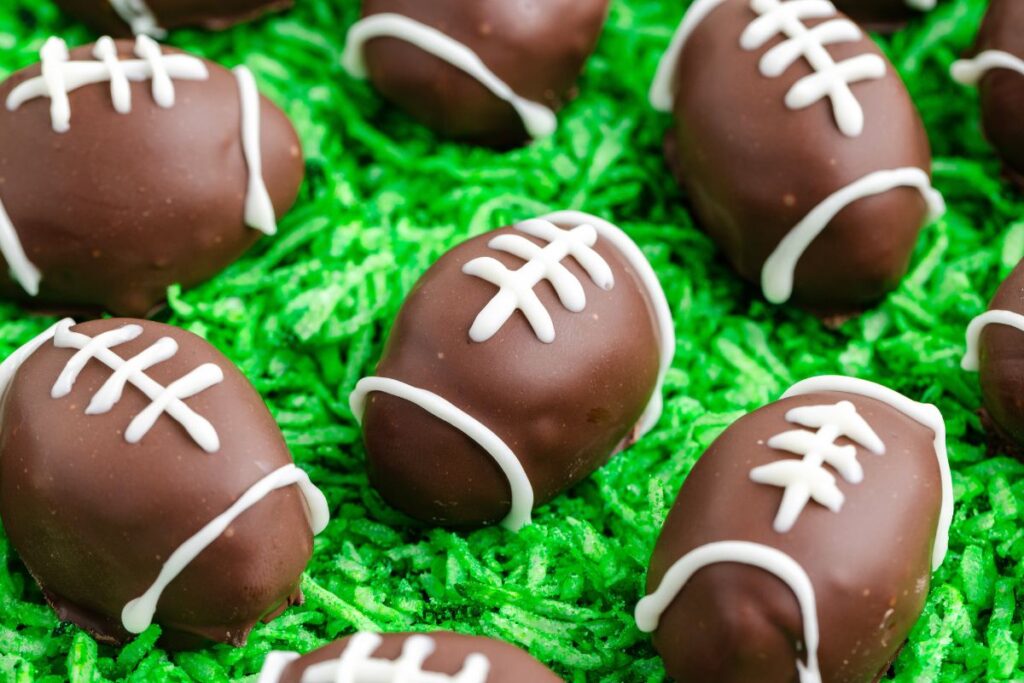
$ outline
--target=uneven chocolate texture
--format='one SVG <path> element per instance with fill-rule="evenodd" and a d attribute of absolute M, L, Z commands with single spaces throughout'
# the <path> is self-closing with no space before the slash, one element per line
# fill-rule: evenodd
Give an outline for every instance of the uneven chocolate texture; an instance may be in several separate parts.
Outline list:
<path fill-rule="evenodd" d="M 476 0 L 467 3 L 462 0 L 364 0 L 363 16 L 395 12 L 437 29 L 467 46 L 479 56 L 483 63 L 520 96 L 557 111 L 574 97 L 576 82 L 599 37 L 608 12 L 609 0 Z M 460 69 L 406 42 L 391 38 L 379 38 L 366 44 L 366 57 L 371 80 L 382 95 L 417 119 L 447 137 L 504 149 L 529 141 L 520 117 L 513 108 Z"/>
<path fill-rule="evenodd" d="M 784 102 L 789 89 L 800 79 L 814 72 L 806 59 L 798 60 L 778 77 L 765 77 L 758 68 L 761 57 L 785 38 L 777 35 L 758 50 L 742 49 L 739 38 L 757 15 L 746 0 L 727 0 L 700 22 L 683 47 L 675 79 L 674 128 L 666 139 L 666 154 L 699 224 L 720 246 L 726 258 L 744 278 L 759 286 L 763 264 L 784 237 L 823 199 L 874 171 L 914 166 L 928 172 L 931 164 L 929 145 L 921 120 L 891 64 L 884 78 L 853 83 L 850 88 L 864 110 L 864 126 L 861 135 L 848 138 L 838 127 L 828 97 L 802 109 L 789 109 Z M 840 212 L 804 253 L 797 265 L 791 302 L 826 316 L 858 313 L 897 286 L 904 274 L 928 209 L 918 189 L 903 187 L 856 201 Z M 866 54 L 882 55 L 867 35 L 854 42 L 830 44 L 826 48 L 836 62 Z M 829 19 L 805 21 L 809 27 Z"/>
<path fill-rule="evenodd" d="M 188 26 L 212 30 L 223 30 L 236 24 L 255 19 L 267 13 L 287 9 L 293 5 L 293 0 L 218 0 L 214 2 L 207 0 L 145 0 L 146 4 L 155 16 L 161 28 L 170 29 Z M 109 0 L 55 0 L 62 9 L 88 24 L 96 31 L 114 36 L 127 36 L 132 33 L 131 29 L 113 8 Z"/>
<path fill-rule="evenodd" d="M 908 22 L 923 15 L 922 11 L 911 6 L 909 0 L 833 0 L 834 4 L 843 12 L 861 25 L 867 30 L 883 32 L 893 32 L 901 28 Z"/>
<path fill-rule="evenodd" d="M 15 280 L 4 277 L 0 283 L 0 296 L 49 310 L 106 310 L 117 315 L 144 316 L 164 301 L 168 285 L 193 286 L 210 278 L 244 253 L 263 233 L 245 225 L 244 211 L 249 171 L 243 152 L 240 95 L 235 76 L 225 68 L 204 60 L 210 74 L 207 81 L 174 80 L 175 104 L 163 109 L 154 100 L 151 81 L 131 82 L 131 112 L 123 115 L 114 110 L 109 82 L 80 87 L 69 94 L 71 122 L 69 131 L 57 134 L 52 127 L 49 98 L 34 98 L 13 111 L 0 105 L 0 197 L 28 257 L 42 272 L 40 295 L 31 298 Z M 286 114 L 264 97 L 260 107 L 263 174 L 278 219 L 286 213 L 294 202 L 305 171 L 300 143 Z M 0 103 L 20 83 L 41 73 L 38 63 L 13 75 L 0 88 Z M 94 61 L 91 44 L 71 51 L 72 59 Z M 134 59 L 132 41 L 117 42 L 119 56 Z M 8 265 L 0 257 L 0 268 L 6 274 Z M 164 46 L 166 54 L 180 52 Z"/>
<path fill-rule="evenodd" d="M 223 355 L 192 333 L 155 322 L 112 319 L 79 324 L 72 330 L 92 336 L 133 322 L 145 328 L 141 337 L 113 349 L 126 360 L 166 335 L 179 343 L 176 355 L 145 372 L 165 387 L 205 362 L 221 367 L 225 379 L 184 402 L 210 422 L 220 435 L 220 449 L 212 454 L 201 450 L 179 423 L 164 413 L 137 444 L 127 443 L 124 429 L 151 401 L 131 383 L 109 414 L 86 415 L 85 408 L 113 371 L 94 358 L 86 364 L 69 395 L 55 400 L 50 391 L 75 350 L 48 343 L 31 355 L 18 371 L 0 403 L 0 517 L 11 543 L 61 619 L 73 622 L 105 643 L 121 643 L 130 638 L 121 621 L 122 607 L 148 589 L 173 551 L 236 501 L 251 485 L 292 460 L 280 431 L 254 388 Z M 313 550 L 305 500 L 295 485 L 272 492 L 240 516 L 164 590 L 154 618 L 173 647 L 192 646 L 208 639 L 242 645 L 253 625 L 301 601 L 300 578 Z"/>
<path fill-rule="evenodd" d="M 1006 441 L 1010 452 L 1024 459 L 1024 332 L 1010 326 L 998 324 L 989 324 L 982 330 L 979 342 L 981 388 L 989 424 L 997 438 Z M 997 291 L 990 305 L 990 310 L 1005 310 L 1024 315 L 1024 261 L 1014 269 Z"/>
<path fill-rule="evenodd" d="M 525 261 L 487 246 L 495 236 L 517 232 L 507 227 L 471 239 L 445 254 L 417 283 L 399 313 L 376 373 L 437 393 L 493 430 L 520 459 L 535 491 L 535 505 L 542 504 L 589 475 L 629 442 L 631 433 L 653 393 L 659 369 L 659 333 L 649 295 L 623 256 L 602 237 L 593 248 L 609 263 L 616 283 L 609 292 L 595 285 L 575 260 L 566 257 L 561 263 L 580 281 L 586 295 L 586 310 L 576 314 L 564 309 L 547 280 L 534 289 L 550 316 L 557 336 L 552 344 L 542 343 L 519 310 L 486 342 L 471 342 L 468 332 L 476 317 L 498 291 L 496 285 L 462 273 L 462 266 L 476 257 L 489 256 L 514 271 Z M 511 491 L 508 480 L 491 456 L 460 431 L 409 402 L 380 392 L 370 394 L 363 424 L 370 481 L 389 503 L 418 520 L 445 525 L 474 525 L 502 520 L 510 511 Z"/>
<path fill-rule="evenodd" d="M 924 606 L 930 578 L 932 552 L 943 491 L 931 430 L 881 402 L 853 394 L 824 392 L 780 400 L 738 420 L 711 445 L 686 479 L 655 548 L 647 581 L 648 593 L 655 589 L 673 562 L 704 544 L 727 540 L 755 542 L 777 548 L 801 564 L 814 586 L 820 630 L 819 659 L 823 680 L 829 683 L 870 683 L 886 670 Z M 751 683 L 792 683 L 798 680 L 795 661 L 805 659 L 804 626 L 794 592 L 775 575 L 751 566 L 723 562 L 700 569 L 664 612 L 653 640 L 670 676 L 680 682 Z M 850 401 L 886 446 L 885 455 L 877 455 L 842 437 L 836 444 L 854 444 L 865 475 L 861 484 L 851 484 L 835 475 L 846 502 L 837 514 L 810 500 L 789 532 L 782 534 L 772 528 L 784 489 L 751 481 L 750 472 L 754 467 L 801 456 L 767 447 L 769 438 L 800 427 L 784 419 L 791 408 Z"/>
<path fill-rule="evenodd" d="M 561 683 L 562 679 L 525 652 L 509 644 L 489 638 L 464 635 L 447 632 L 436 632 L 426 634 L 435 641 L 436 649 L 424 662 L 424 671 L 453 675 L 462 669 L 467 656 L 477 653 L 484 655 L 490 662 L 491 668 L 485 683 Z M 335 642 L 314 651 L 290 664 L 279 679 L 277 683 L 301 683 L 303 674 L 308 667 L 321 662 L 338 659 L 350 643 L 350 637 Z M 383 642 L 373 655 L 377 658 L 395 660 L 400 655 L 403 643 L 413 634 L 382 634 Z"/>
<path fill-rule="evenodd" d="M 985 74 L 979 84 L 983 123 L 985 134 L 1005 163 L 1008 174 L 1018 187 L 1024 189 L 1024 96 L 1024 74 L 1008 69 L 993 69 Z M 979 53 L 986 50 L 999 50 L 1024 60 L 1024 4 L 1018 0 L 993 0 L 981 28 L 977 41 L 975 52 Z"/>

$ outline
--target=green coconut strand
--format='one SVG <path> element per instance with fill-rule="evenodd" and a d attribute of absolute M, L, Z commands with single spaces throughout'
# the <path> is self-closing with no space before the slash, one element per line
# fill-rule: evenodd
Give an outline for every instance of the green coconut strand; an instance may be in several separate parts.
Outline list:
<path fill-rule="evenodd" d="M 1024 593 L 1024 465 L 999 453 L 989 455 L 976 410 L 981 403 L 976 376 L 960 371 L 965 327 L 1024 253 L 1024 199 L 1000 177 L 1000 165 L 981 135 L 976 92 L 951 82 L 947 67 L 970 45 L 984 10 L 984 0 L 942 0 L 937 10 L 881 44 L 905 79 L 926 123 L 935 153 L 935 182 L 949 203 L 949 213 L 923 233 L 906 280 L 882 305 L 832 331 L 801 311 L 769 305 L 730 270 L 706 236 L 695 228 L 664 165 L 659 144 L 670 120 L 645 104 L 649 82 L 682 12 L 681 3 L 658 0 L 614 0 L 607 29 L 556 135 L 526 148 L 502 154 L 443 141 L 382 101 L 367 84 L 351 80 L 339 66 L 345 32 L 359 14 L 356 0 L 299 0 L 296 10 L 220 34 L 175 30 L 168 42 L 229 65 L 246 63 L 265 92 L 285 108 L 300 132 L 309 163 L 299 205 L 281 221 L 281 230 L 217 277 L 192 291 L 170 290 L 168 310 L 159 317 L 204 336 L 233 359 L 258 388 L 281 425 L 297 462 L 309 472 L 331 502 L 333 521 L 315 543 L 315 554 L 303 581 L 307 604 L 255 629 L 246 648 L 217 647 L 172 654 L 159 649 L 156 625 L 122 649 L 102 646 L 74 626 L 59 623 L 0 531 L 0 681 L 252 681 L 270 649 L 306 651 L 358 629 L 400 630 L 441 628 L 496 637 L 520 645 L 572 681 L 663 681 L 661 661 L 631 619 L 658 531 L 686 474 L 709 443 L 739 416 L 777 398 L 793 382 L 812 375 L 840 372 L 874 380 L 941 407 L 947 420 L 957 508 L 947 560 L 935 575 L 927 607 L 892 670 L 896 682 L 1023 680 L 1021 597 Z M 376 362 L 394 315 L 413 283 L 439 255 L 469 235 L 563 207 L 584 210 L 615 220 L 640 243 L 664 284 L 676 318 L 677 354 L 666 384 L 665 413 L 655 432 L 571 491 L 537 511 L 534 525 L 515 535 L 496 528 L 460 534 L 416 525 L 391 509 L 368 487 L 359 433 L 346 396 Z M 45 0 L 7 0 L 0 4 L 0 77 L 29 64 L 51 33 L 78 45 L 96 38 Z M 0 303 L 0 354 L 5 355 L 52 322 Z"/>

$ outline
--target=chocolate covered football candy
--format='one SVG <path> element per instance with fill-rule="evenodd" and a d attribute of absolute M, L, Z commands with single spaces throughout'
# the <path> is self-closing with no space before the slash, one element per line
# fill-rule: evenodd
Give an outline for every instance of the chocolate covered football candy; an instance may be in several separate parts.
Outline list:
<path fill-rule="evenodd" d="M 1024 82 L 1024 4 L 1018 0 L 992 0 L 977 39 L 973 57 L 953 63 L 952 76 L 961 83 L 979 86 L 984 130 L 987 137 L 1005 163 L 1007 173 L 1017 186 L 1024 190 Z"/>
<path fill-rule="evenodd" d="M 348 32 L 344 63 L 351 76 L 370 79 L 383 96 L 426 125 L 449 137 L 503 149 L 551 134 L 557 127 L 556 113 L 574 94 L 575 84 L 600 35 L 608 10 L 609 0 L 475 0 L 469 3 L 462 0 L 364 0 L 362 18 Z"/>
<path fill-rule="evenodd" d="M 647 580 L 649 594 L 636 607 L 637 626 L 650 633 L 671 677 L 681 681 L 713 681 L 717 683 L 876 682 L 886 671 L 924 607 L 931 573 L 944 559 L 953 509 L 951 477 L 946 455 L 944 421 L 938 410 L 871 382 L 845 377 L 818 377 L 796 384 L 779 400 L 738 420 L 711 445 L 686 479 L 655 547 Z"/>
<path fill-rule="evenodd" d="M 984 422 L 1001 447 L 1024 460 L 1024 404 L 1021 399 L 1024 394 L 1024 325 L 1024 262 L 1021 262 L 998 289 L 987 311 L 974 319 L 969 325 L 967 333 L 967 350 L 961 366 L 966 370 L 979 372 L 984 406 L 982 414 Z"/>
<path fill-rule="evenodd" d="M 835 5 L 844 13 L 867 29 L 885 32 L 891 32 L 900 28 L 909 21 L 935 8 L 937 0 L 835 0 Z"/>
<path fill-rule="evenodd" d="M 104 309 L 119 315 L 144 316 L 164 300 L 167 286 L 177 283 L 187 287 L 204 281 L 235 260 L 262 235 L 276 232 L 276 217 L 286 212 L 295 200 L 304 169 L 300 143 L 286 115 L 258 92 L 252 75 L 244 66 L 230 71 L 208 61 L 171 49 L 165 50 L 146 36 L 132 42 L 107 39 L 69 52 L 60 39 L 50 38 L 41 50 L 41 63 L 13 74 L 0 88 L 0 264 L 12 277 L 0 278 L 0 296 L 20 299 L 50 310 Z"/>
<path fill-rule="evenodd" d="M 689 9 L 661 63 L 650 94 L 654 107 L 674 113 L 675 126 L 666 139 L 666 154 L 701 227 L 717 242 L 742 277 L 761 285 L 766 298 L 773 303 L 791 301 L 824 316 L 856 314 L 894 288 L 905 273 L 922 224 L 943 211 L 942 197 L 930 186 L 930 149 L 922 123 L 900 78 L 873 42 L 852 22 L 824 0 L 698 0 Z"/>
<path fill-rule="evenodd" d="M 70 319 L 60 322 L 13 354 L 0 368 L 0 517 L 10 542 L 60 618 L 75 623 L 103 642 L 120 643 L 158 622 L 172 647 L 188 646 L 205 639 L 242 645 L 255 623 L 275 617 L 289 605 L 301 602 L 300 577 L 312 553 L 312 536 L 327 524 L 326 499 L 293 463 L 280 431 L 256 391 L 228 360 L 205 341 L 181 329 L 149 321 L 109 319 L 75 325 Z"/>
<path fill-rule="evenodd" d="M 362 632 L 321 648 L 304 656 L 289 652 L 270 652 L 257 683 L 312 683 L 319 682 L 374 683 L 561 683 L 562 679 L 522 650 L 503 642 L 484 637 L 476 637 L 447 632 L 423 634 L 378 634 Z"/>
<path fill-rule="evenodd" d="M 449 525 L 474 525 L 499 522 L 514 530 L 529 522 L 532 509 L 580 481 L 651 428 L 661 412 L 661 384 L 673 356 L 675 344 L 671 314 L 656 276 L 638 247 L 617 226 L 580 212 L 560 212 L 483 234 L 452 249 L 427 271 L 410 293 L 397 318 L 375 376 L 361 379 L 351 397 L 351 409 L 363 427 L 370 480 L 388 502 L 418 520 Z"/>
<path fill-rule="evenodd" d="M 190 26 L 213 30 L 221 30 L 241 22 L 257 18 L 265 13 L 290 8 L 293 0 L 192 0 L 55 0 L 61 8 L 90 25 L 99 32 L 120 36 L 143 34 L 158 38 L 166 37 L 167 29 Z"/>

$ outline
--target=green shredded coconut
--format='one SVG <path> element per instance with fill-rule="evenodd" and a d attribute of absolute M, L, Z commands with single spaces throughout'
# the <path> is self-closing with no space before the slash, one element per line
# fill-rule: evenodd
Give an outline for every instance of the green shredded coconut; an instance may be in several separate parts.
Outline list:
<path fill-rule="evenodd" d="M 502 154 L 444 142 L 380 100 L 369 85 L 349 79 L 339 65 L 345 32 L 358 14 L 357 0 L 299 0 L 296 10 L 220 34 L 176 30 L 169 42 L 224 63 L 252 67 L 263 91 L 287 109 L 304 142 L 309 171 L 299 204 L 282 222 L 280 230 L 219 276 L 190 292 L 172 288 L 163 319 L 204 336 L 229 355 L 260 390 L 282 427 L 296 459 L 328 496 L 333 514 L 303 581 L 306 604 L 255 630 L 244 649 L 218 645 L 194 652 L 168 653 L 158 648 L 159 626 L 152 627 L 123 649 L 100 645 L 75 626 L 59 624 L 0 531 L 0 678 L 7 681 L 252 681 L 271 648 L 305 652 L 359 628 L 391 630 L 446 628 L 516 642 L 572 681 L 663 681 L 664 671 L 648 639 L 632 624 L 632 608 L 642 594 L 648 556 L 679 485 L 702 451 L 738 416 L 776 398 L 792 382 L 818 373 L 846 373 L 882 382 L 914 398 L 939 404 L 947 419 L 957 507 L 947 562 L 936 572 L 927 606 L 892 671 L 898 682 L 1024 680 L 1020 651 L 1024 617 L 1016 606 L 1024 573 L 1024 465 L 1005 456 L 988 458 L 979 419 L 977 378 L 959 370 L 965 327 L 1024 253 L 1024 200 L 1000 178 L 1000 165 L 981 135 L 976 92 L 951 82 L 947 68 L 972 42 L 986 4 L 981 0 L 943 0 L 936 11 L 881 44 L 905 78 L 929 130 L 935 155 L 935 182 L 949 203 L 949 214 L 924 232 L 906 282 L 879 307 L 831 332 L 805 312 L 767 305 L 753 288 L 739 281 L 687 214 L 662 158 L 660 142 L 670 120 L 646 105 L 646 89 L 683 8 L 665 0 L 614 0 L 608 27 L 580 85 L 581 96 L 561 114 L 558 133 L 525 149 Z M 346 399 L 358 379 L 372 370 L 399 304 L 422 272 L 442 253 L 467 237 L 547 210 L 582 209 L 617 221 L 640 243 L 666 287 L 679 335 L 676 358 L 666 384 L 665 413 L 655 432 L 570 492 L 537 511 L 534 524 L 515 536 L 498 528 L 458 534 L 414 525 L 386 505 L 367 485 L 359 433 Z M 36 61 L 41 43 L 53 33 L 79 45 L 96 37 L 65 18 L 47 0 L 6 0 L 0 4 L 0 77 Z M 0 354 L 7 354 L 52 322 L 0 303 Z"/>

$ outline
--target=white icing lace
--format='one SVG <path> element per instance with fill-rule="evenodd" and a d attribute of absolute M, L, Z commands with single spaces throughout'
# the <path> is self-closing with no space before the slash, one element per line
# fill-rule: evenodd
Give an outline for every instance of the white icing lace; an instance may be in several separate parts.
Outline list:
<path fill-rule="evenodd" d="M 145 34 L 157 39 L 162 39 L 166 37 L 167 31 L 160 27 L 156 16 L 144 0 L 109 0 L 109 4 L 120 17 L 130 28 L 134 34 Z"/>

